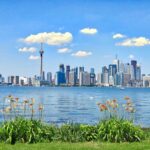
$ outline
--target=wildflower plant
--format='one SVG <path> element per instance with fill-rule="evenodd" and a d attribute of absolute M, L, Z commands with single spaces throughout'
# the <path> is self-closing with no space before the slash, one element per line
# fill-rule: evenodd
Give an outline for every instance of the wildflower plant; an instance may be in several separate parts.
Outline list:
<path fill-rule="evenodd" d="M 32 121 L 35 117 L 37 118 L 35 115 L 35 111 L 37 115 L 38 114 L 38 119 L 41 120 L 42 120 L 44 107 L 42 103 L 38 104 L 35 104 L 35 99 L 33 98 L 20 99 L 20 98 L 12 96 L 13 95 L 9 95 L 5 97 L 4 97 L 2 102 L 3 102 L 1 110 L 0 110 L 3 116 L 4 120 L 5 121 L 6 121 L 17 118 L 18 117 L 28 118 L 29 120 L 29 117 Z"/>
<path fill-rule="evenodd" d="M 119 104 L 117 99 L 108 100 L 104 103 L 97 103 L 97 104 L 101 113 L 102 111 L 104 114 L 104 119 L 115 118 L 126 119 L 132 121 L 133 121 L 133 119 L 135 111 L 134 104 L 132 102 L 131 98 L 127 96 L 125 98 L 124 96 L 125 104 Z"/>

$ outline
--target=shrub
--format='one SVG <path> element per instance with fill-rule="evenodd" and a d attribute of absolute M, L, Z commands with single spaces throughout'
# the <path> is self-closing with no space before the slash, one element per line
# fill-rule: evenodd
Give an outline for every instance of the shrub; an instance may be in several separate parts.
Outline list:
<path fill-rule="evenodd" d="M 92 141 L 97 140 L 98 136 L 98 130 L 97 126 L 83 125 L 81 125 L 80 128 L 82 136 L 83 137 L 85 141 Z"/>
<path fill-rule="evenodd" d="M 81 134 L 80 126 L 79 124 L 75 124 L 71 123 L 73 124 L 67 124 L 63 125 L 59 128 L 59 132 L 58 139 L 64 142 L 79 142 L 83 141 L 83 138 Z"/>
<path fill-rule="evenodd" d="M 98 126 L 98 134 L 99 138 L 105 141 L 114 142 L 129 142 L 142 141 L 140 140 L 144 139 L 144 133 L 140 128 L 133 125 L 132 122 L 125 120 L 121 119 L 111 118 L 112 119 L 102 121 Z"/>
<path fill-rule="evenodd" d="M 52 126 L 49 126 L 49 127 L 43 124 L 39 121 L 33 120 L 29 120 L 21 118 L 16 118 L 15 120 L 7 122 L 4 123 L 0 129 L 0 140 L 2 141 L 6 141 L 8 143 L 15 144 L 17 142 L 29 143 L 33 143 L 40 142 L 46 139 L 50 141 L 51 141 L 53 136 L 54 136 L 54 130 Z"/>

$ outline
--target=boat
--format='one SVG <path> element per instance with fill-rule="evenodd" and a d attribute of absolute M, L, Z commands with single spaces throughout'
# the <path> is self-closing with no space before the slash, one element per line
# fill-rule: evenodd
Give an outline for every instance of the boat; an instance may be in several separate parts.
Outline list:
<path fill-rule="evenodd" d="M 124 90 L 125 88 L 124 87 L 120 87 L 120 90 Z"/>

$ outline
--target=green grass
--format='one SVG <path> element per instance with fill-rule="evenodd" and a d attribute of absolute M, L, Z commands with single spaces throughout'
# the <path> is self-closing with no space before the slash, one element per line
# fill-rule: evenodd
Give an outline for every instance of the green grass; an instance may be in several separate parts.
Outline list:
<path fill-rule="evenodd" d="M 76 143 L 67 143 L 57 142 L 47 143 L 29 144 L 17 144 L 13 145 L 5 144 L 0 144 L 0 150 L 150 150 L 150 140 L 147 140 L 142 142 L 128 143 L 111 143 L 99 142 L 101 143 L 96 142 L 92 142 Z"/>

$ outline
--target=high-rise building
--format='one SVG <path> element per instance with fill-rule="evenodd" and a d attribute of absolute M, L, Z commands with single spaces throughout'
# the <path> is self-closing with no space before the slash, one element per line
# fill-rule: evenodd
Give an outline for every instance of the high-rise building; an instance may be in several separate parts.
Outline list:
<path fill-rule="evenodd" d="M 14 84 L 14 76 L 9 76 L 8 79 L 8 84 Z"/>
<path fill-rule="evenodd" d="M 0 84 L 3 84 L 5 81 L 5 79 L 2 75 L 1 73 L 0 76 Z"/>
<path fill-rule="evenodd" d="M 146 75 L 148 76 L 143 76 L 143 87 L 150 87 L 150 75 Z"/>
<path fill-rule="evenodd" d="M 57 86 L 66 84 L 65 83 L 65 74 L 62 72 L 58 71 L 57 73 L 56 71 L 55 78 L 55 85 Z"/>
<path fill-rule="evenodd" d="M 117 72 L 117 65 L 113 64 L 110 64 L 109 67 L 109 83 L 112 87 L 114 85 L 115 81 L 115 76 Z"/>
<path fill-rule="evenodd" d="M 51 86 L 52 83 L 52 74 L 53 73 L 49 72 L 47 74 L 47 80 Z"/>
<path fill-rule="evenodd" d="M 79 67 L 79 72 L 83 72 L 84 71 L 84 67 Z"/>
<path fill-rule="evenodd" d="M 69 73 L 69 85 L 74 86 L 77 84 L 77 80 L 76 69 L 71 69 L 71 71 Z"/>
<path fill-rule="evenodd" d="M 128 86 L 130 84 L 131 78 L 131 74 L 125 73 L 123 73 L 123 81 L 122 85 L 124 86 Z"/>
<path fill-rule="evenodd" d="M 15 76 L 14 79 L 14 83 L 15 85 L 19 85 L 19 76 Z"/>
<path fill-rule="evenodd" d="M 124 73 L 125 69 L 124 63 L 121 62 L 119 68 L 119 72 Z"/>
<path fill-rule="evenodd" d="M 43 70 L 42 79 L 44 82 L 45 80 L 45 72 Z"/>
<path fill-rule="evenodd" d="M 94 68 L 91 68 L 90 73 L 90 85 L 93 86 L 95 85 L 96 81 L 96 77 Z"/>
<path fill-rule="evenodd" d="M 115 78 L 115 85 L 118 86 L 122 86 L 123 84 L 123 73 L 121 72 L 117 72 Z"/>
<path fill-rule="evenodd" d="M 102 82 L 101 81 L 101 75 L 103 74 L 99 73 L 97 75 L 97 85 L 100 86 Z"/>
<path fill-rule="evenodd" d="M 135 60 L 131 60 L 132 72 L 133 78 L 131 79 L 136 80 L 136 73 L 137 61 Z"/>
<path fill-rule="evenodd" d="M 131 74 L 131 67 L 129 63 L 125 63 L 127 64 L 124 64 L 124 73 Z"/>
<path fill-rule="evenodd" d="M 63 73 L 65 72 L 64 64 L 60 64 L 59 67 L 59 71 Z"/>
<path fill-rule="evenodd" d="M 82 86 L 90 86 L 90 73 L 83 71 L 81 73 L 80 71 L 79 77 L 80 75 L 79 80 L 79 85 Z"/>
<path fill-rule="evenodd" d="M 138 64 L 136 68 L 136 80 L 139 81 L 141 80 L 141 68 Z"/>
<path fill-rule="evenodd" d="M 70 67 L 68 64 L 66 67 L 66 84 L 69 85 L 69 79 Z"/>
<path fill-rule="evenodd" d="M 106 66 L 102 67 L 102 83 L 104 86 L 108 86 L 109 84 L 109 72 Z"/>
<path fill-rule="evenodd" d="M 116 56 L 116 57 L 113 61 L 113 65 L 114 63 L 117 67 L 117 72 L 120 72 L 120 62 L 117 55 Z"/>

